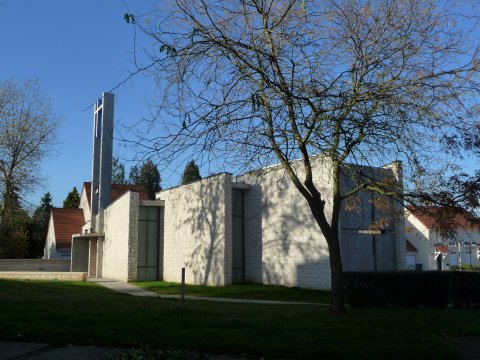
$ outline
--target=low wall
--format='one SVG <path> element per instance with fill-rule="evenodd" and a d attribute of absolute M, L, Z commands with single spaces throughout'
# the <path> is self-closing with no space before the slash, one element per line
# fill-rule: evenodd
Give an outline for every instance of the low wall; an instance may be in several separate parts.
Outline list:
<path fill-rule="evenodd" d="M 48 280 L 71 281 L 85 281 L 87 277 L 87 273 L 81 272 L 60 272 L 38 271 L 34 271 L 30 272 L 26 271 L 0 271 L 0 279 L 6 279 L 39 280 Z"/>
<path fill-rule="evenodd" d="M 54 260 L 32 259 L 0 259 L 0 271 L 4 271 L 13 272 L 17 271 L 30 272 L 40 271 L 59 272 L 70 272 L 70 260 Z"/>

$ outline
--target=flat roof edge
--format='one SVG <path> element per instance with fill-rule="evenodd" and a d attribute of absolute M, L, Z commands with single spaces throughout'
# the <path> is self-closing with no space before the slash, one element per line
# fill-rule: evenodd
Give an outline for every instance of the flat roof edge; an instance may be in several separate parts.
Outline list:
<path fill-rule="evenodd" d="M 105 234 L 103 233 L 81 233 L 77 234 L 73 234 L 72 237 L 73 238 L 92 238 L 105 237 Z"/>

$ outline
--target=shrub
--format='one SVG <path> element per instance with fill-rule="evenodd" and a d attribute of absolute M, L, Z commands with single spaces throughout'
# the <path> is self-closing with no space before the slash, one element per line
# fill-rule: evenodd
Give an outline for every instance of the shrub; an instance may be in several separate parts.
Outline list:
<path fill-rule="evenodd" d="M 452 265 L 448 268 L 452 271 L 480 271 L 480 265 L 473 265 L 467 264 L 463 264 L 460 266 L 456 265 Z"/>
<path fill-rule="evenodd" d="M 480 271 L 446 271 L 440 272 L 432 271 L 430 272 L 367 272 L 345 273 L 346 281 L 346 299 L 348 304 L 355 308 L 368 307 L 445 307 L 451 304 L 458 308 L 480 308 Z"/>
<path fill-rule="evenodd" d="M 476 271 L 471 272 L 469 271 L 456 271 L 452 273 L 452 278 L 451 299 L 454 306 L 458 308 L 470 307 L 479 308 L 480 306 L 480 273 Z"/>

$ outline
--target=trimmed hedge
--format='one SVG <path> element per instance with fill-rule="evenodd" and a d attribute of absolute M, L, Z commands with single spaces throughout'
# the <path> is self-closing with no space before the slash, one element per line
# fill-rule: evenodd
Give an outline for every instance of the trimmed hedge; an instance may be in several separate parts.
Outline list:
<path fill-rule="evenodd" d="M 458 308 L 470 307 L 479 308 L 480 306 L 480 273 L 477 271 L 454 271 L 450 273 L 452 277 L 451 290 L 451 300 L 453 305 Z"/>
<path fill-rule="evenodd" d="M 365 307 L 447 307 L 450 303 L 457 307 L 480 307 L 480 272 L 448 271 L 439 272 L 435 271 L 415 272 L 345 272 L 346 296 L 347 303 L 356 308 Z"/>
<path fill-rule="evenodd" d="M 460 266 L 456 265 L 452 265 L 448 268 L 452 271 L 480 271 L 480 265 L 476 265 L 463 264 Z"/>

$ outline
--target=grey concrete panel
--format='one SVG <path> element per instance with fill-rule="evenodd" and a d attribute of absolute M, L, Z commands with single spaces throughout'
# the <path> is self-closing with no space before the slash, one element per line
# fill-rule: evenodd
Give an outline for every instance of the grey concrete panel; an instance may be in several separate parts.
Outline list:
<path fill-rule="evenodd" d="M 94 112 L 93 141 L 92 150 L 92 172 L 91 195 L 91 228 L 96 229 L 96 216 L 98 213 L 98 192 L 96 191 L 99 187 L 100 158 L 101 131 L 101 127 L 102 117 L 101 118 L 102 110 L 99 109 L 102 105 L 102 100 L 100 99 L 95 103 Z"/>
<path fill-rule="evenodd" d="M 99 220 L 97 226 L 99 231 L 103 231 L 103 213 L 106 207 L 110 204 L 111 198 L 112 165 L 113 134 L 114 104 L 114 95 L 111 93 L 103 93 L 103 101 L 102 124 L 100 150 L 99 181 L 98 208 Z"/>
<path fill-rule="evenodd" d="M 72 250 L 71 267 L 71 271 L 76 272 L 88 272 L 89 245 L 88 237 L 84 239 L 80 238 L 72 238 Z"/>

